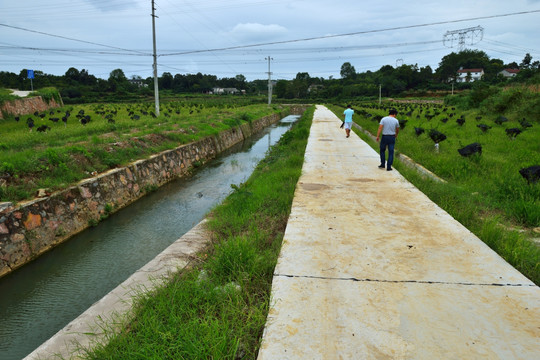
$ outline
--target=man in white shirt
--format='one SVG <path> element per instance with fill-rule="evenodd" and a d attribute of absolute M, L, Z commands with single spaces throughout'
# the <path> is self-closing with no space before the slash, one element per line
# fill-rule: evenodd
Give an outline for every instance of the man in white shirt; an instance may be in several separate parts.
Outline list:
<path fill-rule="evenodd" d="M 386 167 L 387 171 L 391 171 L 394 158 L 394 149 L 399 130 L 399 122 L 396 118 L 397 114 L 397 110 L 393 109 L 389 109 L 389 115 L 381 119 L 376 138 L 378 143 L 380 139 L 380 155 L 381 163 L 378 168 L 385 169 L 385 155 L 386 147 L 388 147 L 389 156 L 388 157 L 388 162 L 386 162 Z M 382 139 L 380 137 L 382 131 Z"/>

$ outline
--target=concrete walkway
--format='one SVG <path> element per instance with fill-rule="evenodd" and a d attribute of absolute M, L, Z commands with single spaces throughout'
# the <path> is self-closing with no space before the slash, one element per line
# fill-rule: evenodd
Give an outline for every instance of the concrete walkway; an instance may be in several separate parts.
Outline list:
<path fill-rule="evenodd" d="M 306 151 L 302 175 L 298 184 L 273 282 L 271 307 L 259 356 L 259 360 L 280 359 L 540 359 L 540 289 L 501 258 L 475 236 L 402 177 L 396 170 L 389 172 L 378 169 L 379 155 L 353 133 L 347 140 L 337 117 L 323 106 L 317 106 Z"/>

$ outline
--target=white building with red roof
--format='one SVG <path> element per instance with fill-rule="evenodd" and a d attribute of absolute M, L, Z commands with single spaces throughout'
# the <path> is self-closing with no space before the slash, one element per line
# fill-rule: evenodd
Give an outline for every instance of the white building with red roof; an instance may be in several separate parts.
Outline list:
<path fill-rule="evenodd" d="M 498 73 L 500 74 L 507 78 L 510 78 L 515 77 L 520 70 L 519 69 L 515 69 L 507 68 L 509 69 L 505 69 Z"/>
<path fill-rule="evenodd" d="M 461 67 L 457 72 L 458 76 L 456 80 L 456 82 L 471 82 L 475 81 L 480 80 L 484 74 L 484 70 L 481 68 L 468 69 L 464 69 Z"/>

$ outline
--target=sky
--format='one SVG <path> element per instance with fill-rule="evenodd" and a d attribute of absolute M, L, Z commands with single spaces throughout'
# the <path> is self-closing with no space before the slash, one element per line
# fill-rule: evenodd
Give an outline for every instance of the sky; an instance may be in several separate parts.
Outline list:
<path fill-rule="evenodd" d="M 269 71 L 273 80 L 294 78 L 301 72 L 320 79 L 339 78 L 342 63 L 349 62 L 357 72 L 376 71 L 386 64 L 395 67 L 405 64 L 436 69 L 444 56 L 460 50 L 459 39 L 461 32 L 464 48 L 485 51 L 489 57 L 520 64 L 527 52 L 536 60 L 540 60 L 540 0 L 411 0 L 407 1 L 321 0 L 155 0 L 155 32 L 158 76 L 167 71 L 173 75 L 203 73 L 225 78 L 243 75 L 249 80 L 268 79 Z M 82 69 L 99 78 L 107 79 L 113 69 L 122 69 L 128 78 L 138 76 L 145 78 L 153 76 L 152 0 L 0 0 L 0 70 L 17 73 L 24 69 L 40 70 L 47 74 L 62 75 L 71 67 Z M 474 27 L 476 31 L 463 31 Z"/>

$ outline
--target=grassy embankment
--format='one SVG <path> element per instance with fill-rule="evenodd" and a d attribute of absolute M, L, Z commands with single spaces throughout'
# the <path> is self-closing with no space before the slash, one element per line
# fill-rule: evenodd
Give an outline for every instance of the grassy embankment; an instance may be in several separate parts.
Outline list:
<path fill-rule="evenodd" d="M 6 101 L 14 100 L 18 99 L 18 97 L 14 95 L 11 94 L 13 93 L 9 90 L 4 88 L 0 88 L 0 105 L 1 105 Z"/>
<path fill-rule="evenodd" d="M 481 239 L 513 266 L 538 285 L 540 284 L 540 248 L 532 239 L 540 237 L 533 229 L 540 226 L 540 183 L 530 184 L 519 174 L 519 169 L 540 164 L 540 119 L 531 117 L 531 113 L 519 109 L 530 109 L 534 104 L 526 103 L 506 109 L 505 113 L 489 111 L 495 107 L 491 104 L 500 104 L 512 97 L 503 91 L 498 98 L 487 99 L 488 107 L 466 110 L 452 110 L 452 106 L 383 104 L 384 109 L 374 104 L 354 105 L 356 112 L 355 121 L 363 128 L 376 135 L 379 117 L 387 114 L 387 110 L 391 105 L 399 110 L 398 120 L 408 120 L 399 135 L 396 150 L 410 157 L 420 164 L 448 182 L 443 184 L 422 178 L 418 173 L 397 162 L 396 166 L 402 174 L 423 192 Z M 476 141 L 482 145 L 482 154 L 469 157 L 460 156 L 457 149 Z M 435 129 L 445 134 L 448 138 L 441 142 L 439 152 L 435 151 L 434 142 L 428 137 L 429 129 Z M 524 131 L 512 139 L 504 131 L 508 128 L 518 128 Z M 379 146 L 364 134 L 358 134 L 377 151 Z M 538 102 L 537 97 L 525 93 L 521 99 Z M 524 128 L 520 122 L 524 116 L 533 127 Z M 500 124 L 495 122 L 503 114 L 510 121 Z M 425 128 L 425 133 L 416 136 L 415 127 Z M 479 127 L 479 123 L 492 127 L 484 133 Z M 463 115 L 466 122 L 461 126 L 455 121 Z M 335 114 L 342 114 L 343 107 L 333 107 Z"/>
<path fill-rule="evenodd" d="M 211 213 L 209 225 L 214 235 L 213 243 L 206 253 L 200 255 L 198 264 L 193 268 L 174 275 L 169 283 L 152 293 L 140 297 L 136 302 L 133 319 L 123 327 L 119 334 L 109 331 L 110 342 L 106 345 L 96 347 L 87 354 L 86 359 L 252 359 L 256 357 L 268 310 L 272 276 L 279 252 L 297 181 L 300 175 L 306 145 L 314 109 L 310 108 L 301 118 L 268 153 L 245 184 L 235 188 L 231 195 Z"/>
<path fill-rule="evenodd" d="M 153 117 L 153 104 L 100 104 L 65 107 L 44 112 L 16 117 L 8 116 L 0 123 L 0 201 L 15 202 L 32 198 L 38 189 L 46 189 L 50 192 L 65 188 L 83 179 L 156 153 L 188 143 L 270 114 L 279 112 L 284 108 L 277 106 L 269 108 L 266 104 L 250 105 L 237 105 L 233 103 L 224 103 L 221 98 L 196 101 L 162 103 L 160 117 Z M 36 130 L 44 125 L 50 128 L 43 132 Z M 69 116 L 63 121 L 68 111 Z M 33 128 L 28 126 L 33 121 Z M 88 119 L 87 124 L 81 124 Z"/>

